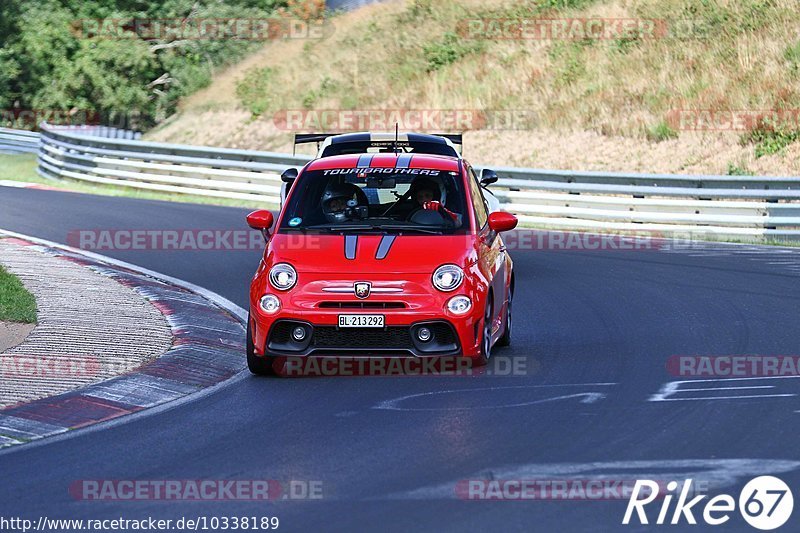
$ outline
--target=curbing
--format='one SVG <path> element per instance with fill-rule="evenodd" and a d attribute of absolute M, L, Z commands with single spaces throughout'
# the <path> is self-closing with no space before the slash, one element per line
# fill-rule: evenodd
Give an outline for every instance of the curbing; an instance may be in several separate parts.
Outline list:
<path fill-rule="evenodd" d="M 151 303 L 165 316 L 173 335 L 172 347 L 160 357 L 128 373 L 61 394 L 0 410 L 0 449 L 102 423 L 160 406 L 166 406 L 210 390 L 239 376 L 244 369 L 244 337 L 245 311 L 229 301 L 196 285 L 113 259 L 13 232 L 0 230 L 0 236 L 13 237 L 45 249 L 49 252 L 85 266 L 132 289 Z"/>

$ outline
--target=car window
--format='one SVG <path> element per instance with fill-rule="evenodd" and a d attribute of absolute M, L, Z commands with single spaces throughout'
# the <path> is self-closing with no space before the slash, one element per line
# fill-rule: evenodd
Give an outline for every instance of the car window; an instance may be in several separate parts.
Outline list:
<path fill-rule="evenodd" d="M 484 227 L 488 219 L 488 209 L 476 176 L 473 169 L 470 166 L 469 171 L 470 177 L 469 181 L 472 200 L 474 205 L 477 225 L 479 229 Z"/>

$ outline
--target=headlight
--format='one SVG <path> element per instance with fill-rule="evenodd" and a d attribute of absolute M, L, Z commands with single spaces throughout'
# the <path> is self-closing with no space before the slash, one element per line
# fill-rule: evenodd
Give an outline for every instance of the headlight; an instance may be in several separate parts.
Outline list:
<path fill-rule="evenodd" d="M 286 263 L 280 263 L 282 264 L 277 264 L 272 267 L 269 274 L 269 280 L 271 285 L 278 290 L 289 290 L 297 283 L 297 274 L 294 268 L 290 265 Z"/>
<path fill-rule="evenodd" d="M 259 304 L 263 311 L 269 314 L 273 314 L 279 311 L 281 306 L 280 301 L 277 297 L 271 294 L 267 294 L 260 299 Z"/>
<path fill-rule="evenodd" d="M 468 312 L 471 308 L 471 301 L 469 297 L 463 296 L 455 296 L 448 301 L 447 306 L 448 310 L 452 313 L 458 315 L 464 314 Z"/>
<path fill-rule="evenodd" d="M 459 287 L 463 280 L 464 276 L 463 270 L 456 265 L 450 264 L 446 264 L 437 268 L 432 277 L 432 283 L 438 290 L 446 292 L 452 291 Z"/>

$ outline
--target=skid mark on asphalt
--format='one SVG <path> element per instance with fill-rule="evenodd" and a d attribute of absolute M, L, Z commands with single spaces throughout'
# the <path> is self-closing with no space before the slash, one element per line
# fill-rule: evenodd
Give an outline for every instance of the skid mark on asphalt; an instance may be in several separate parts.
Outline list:
<path fill-rule="evenodd" d="M 693 242 L 689 244 L 664 248 L 660 252 L 701 258 L 708 257 L 736 257 L 776 267 L 776 270 L 800 274 L 800 249 L 781 248 L 753 245 L 740 245 L 725 243 Z"/>
<path fill-rule="evenodd" d="M 463 401 L 456 407 L 438 405 L 432 407 L 427 404 L 423 407 L 403 406 L 404 403 L 414 399 L 468 393 L 470 398 L 485 402 L 489 394 L 517 390 L 545 389 L 563 387 L 579 387 L 591 389 L 614 386 L 618 383 L 584 383 L 577 384 L 529 385 L 505 387 L 489 387 L 443 390 L 406 395 L 380 402 L 370 408 L 377 410 L 410 411 L 453 411 L 483 409 L 500 409 L 531 406 L 564 400 L 576 400 L 584 404 L 593 404 L 606 398 L 606 393 L 591 390 L 530 399 L 523 401 L 512 399 L 489 405 L 474 404 L 468 405 Z M 474 392 L 482 393 L 476 398 Z"/>

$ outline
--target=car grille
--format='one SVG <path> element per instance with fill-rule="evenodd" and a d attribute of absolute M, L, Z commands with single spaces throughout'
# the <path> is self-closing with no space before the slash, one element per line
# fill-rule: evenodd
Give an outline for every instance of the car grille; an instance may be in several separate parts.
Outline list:
<path fill-rule="evenodd" d="M 319 303 L 319 308 L 334 309 L 401 309 L 407 306 L 402 302 L 386 302 L 364 301 L 344 301 L 340 302 L 329 301 Z"/>
<path fill-rule="evenodd" d="M 339 329 L 332 326 L 319 326 L 314 328 L 312 345 L 318 349 L 366 349 L 370 348 L 379 349 L 412 349 L 413 345 L 408 327 L 389 327 L 385 329 L 353 328 L 345 328 Z"/>
<path fill-rule="evenodd" d="M 304 323 L 290 320 L 281 320 L 274 325 L 269 336 L 268 346 L 279 351 L 326 351 L 337 350 L 344 351 L 353 350 L 367 352 L 394 351 L 425 352 L 412 338 L 412 326 L 389 326 L 385 328 L 339 328 L 335 326 L 313 326 L 311 338 L 299 343 L 292 340 L 291 333 L 295 327 L 304 325 Z M 443 321 L 423 324 L 432 331 L 436 343 L 429 346 L 434 350 L 443 350 L 450 351 L 457 348 L 458 340 L 455 332 L 450 325 Z"/>

